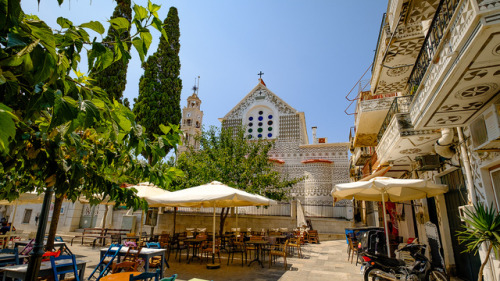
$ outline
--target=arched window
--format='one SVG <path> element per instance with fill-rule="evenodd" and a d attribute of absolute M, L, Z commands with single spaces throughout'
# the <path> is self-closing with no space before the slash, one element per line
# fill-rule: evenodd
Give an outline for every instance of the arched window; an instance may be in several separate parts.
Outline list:
<path fill-rule="evenodd" d="M 248 139 L 273 139 L 277 137 L 277 119 L 274 110 L 269 107 L 262 105 L 257 105 L 249 110 L 246 114 L 243 124 L 246 125 L 246 134 Z"/>

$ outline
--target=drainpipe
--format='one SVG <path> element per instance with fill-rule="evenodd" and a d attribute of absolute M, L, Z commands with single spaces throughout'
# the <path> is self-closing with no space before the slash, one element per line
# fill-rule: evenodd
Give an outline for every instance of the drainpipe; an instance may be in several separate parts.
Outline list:
<path fill-rule="evenodd" d="M 450 159 L 454 156 L 455 152 L 454 149 L 451 148 L 454 136 L 453 129 L 451 128 L 442 128 L 441 130 L 441 134 L 442 134 L 441 138 L 437 140 L 434 146 L 434 148 L 437 154 L 445 158 Z"/>
<path fill-rule="evenodd" d="M 466 146 L 462 129 L 462 127 L 457 127 L 457 129 L 460 145 L 461 153 L 460 153 L 463 164 L 465 170 L 465 174 L 468 188 L 468 204 L 471 205 L 477 202 L 477 201 L 472 174 L 469 158 Z"/>

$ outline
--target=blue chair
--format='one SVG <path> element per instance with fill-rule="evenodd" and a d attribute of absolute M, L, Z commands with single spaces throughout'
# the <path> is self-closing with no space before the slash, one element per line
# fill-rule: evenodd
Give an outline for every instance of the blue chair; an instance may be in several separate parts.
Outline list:
<path fill-rule="evenodd" d="M 141 280 L 152 281 L 159 281 L 160 269 L 158 269 L 154 272 L 145 272 L 135 276 L 131 274 L 129 278 L 129 281 L 137 281 Z"/>
<path fill-rule="evenodd" d="M 59 277 L 68 273 L 73 273 L 75 277 L 61 279 L 67 281 L 71 280 L 80 281 L 76 264 L 76 260 L 75 255 L 62 255 L 58 257 L 50 256 L 50 260 L 54 276 L 54 281 L 60 281 Z M 64 260 L 67 262 L 58 262 L 56 261 L 61 261 L 59 260 Z"/>
<path fill-rule="evenodd" d="M 166 277 L 161 279 L 160 281 L 175 281 L 177 277 L 177 274 L 174 274 L 170 277 Z"/>
<path fill-rule="evenodd" d="M 0 266 L 15 265 L 19 265 L 19 255 L 18 248 L 11 249 L 5 248 L 7 249 L 2 249 L 0 250 L 0 254 L 10 254 L 14 255 L 11 259 L 0 262 Z"/>
<path fill-rule="evenodd" d="M 88 280 L 92 280 L 91 279 L 96 272 L 99 271 L 99 276 L 98 274 L 97 280 L 98 280 L 105 275 L 111 271 L 113 262 L 118 255 L 122 247 L 122 245 L 118 244 L 111 244 L 107 251 L 104 254 L 101 259 L 99 263 L 88 278 Z"/>
<path fill-rule="evenodd" d="M 147 248 L 157 249 L 161 249 L 161 246 L 159 242 L 149 242 L 146 244 Z M 152 259 L 153 263 L 150 262 L 150 266 L 156 263 L 153 261 L 160 259 L 157 257 L 153 257 Z M 166 258 L 165 257 L 164 262 L 167 268 L 170 268 Z"/>

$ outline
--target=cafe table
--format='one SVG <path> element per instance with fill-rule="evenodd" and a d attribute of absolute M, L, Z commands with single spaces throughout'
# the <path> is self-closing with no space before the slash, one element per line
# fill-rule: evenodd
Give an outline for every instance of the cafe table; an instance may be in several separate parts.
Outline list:
<path fill-rule="evenodd" d="M 269 241 L 263 240 L 248 240 L 250 241 L 246 241 L 245 244 L 250 244 L 255 246 L 256 248 L 256 258 L 251 261 L 250 262 L 248 265 L 249 266 L 254 262 L 256 262 L 261 265 L 262 269 L 264 267 L 261 260 L 260 259 L 260 253 L 262 250 L 262 246 L 265 245 L 269 245 Z"/>
<path fill-rule="evenodd" d="M 0 269 L 3 273 L 3 281 L 6 281 L 8 278 L 20 280 L 25 280 L 25 278 L 27 271 L 28 264 L 24 264 L 20 265 L 16 265 L 12 266 L 0 267 Z M 53 271 L 52 266 L 50 261 L 41 262 L 39 273 L 37 277 L 53 276 Z M 76 264 L 80 280 L 84 280 L 85 267 L 88 261 L 76 259 Z M 64 259 L 65 260 L 60 260 L 56 261 L 56 264 L 61 263 L 66 263 L 69 261 Z M 68 265 L 67 267 L 61 267 L 61 269 L 70 269 L 72 265 Z"/>
<path fill-rule="evenodd" d="M 187 256 L 188 263 L 187 261 L 188 265 L 194 258 L 197 258 L 201 260 L 201 257 L 197 255 L 197 248 L 198 250 L 202 242 L 207 241 L 207 239 L 195 238 L 187 238 L 189 239 L 184 239 L 183 242 L 186 243 L 190 246 L 192 245 L 193 253 L 191 257 L 189 257 L 189 247 L 188 250 L 188 258 Z"/>
<path fill-rule="evenodd" d="M 123 272 L 111 274 L 109 274 L 103 277 L 101 277 L 100 281 L 127 281 L 130 279 L 130 275 L 136 276 L 142 273 L 143 272 L 132 271 L 134 272 Z"/>
<path fill-rule="evenodd" d="M 166 249 L 143 248 L 142 248 L 138 256 L 142 258 L 146 261 L 144 267 L 145 271 L 149 271 L 149 264 L 150 258 L 157 256 L 161 256 L 160 267 L 162 269 L 160 272 L 160 277 L 163 278 L 163 268 L 165 259 L 165 255 Z M 119 253 L 119 257 L 118 258 L 121 256 L 125 256 L 127 254 L 129 247 L 122 247 Z M 108 249 L 109 248 L 101 248 L 100 251 L 100 259 L 101 261 L 104 254 L 105 254 Z M 136 253 L 137 250 L 131 250 L 130 252 L 131 254 Z M 112 248 L 116 249 L 115 247 Z"/>

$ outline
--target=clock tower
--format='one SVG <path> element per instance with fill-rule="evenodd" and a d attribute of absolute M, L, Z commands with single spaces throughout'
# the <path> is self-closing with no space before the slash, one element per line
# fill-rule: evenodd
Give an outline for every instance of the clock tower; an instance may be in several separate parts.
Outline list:
<path fill-rule="evenodd" d="M 192 88 L 194 91 L 192 95 L 187 98 L 187 106 L 183 108 L 182 114 L 181 129 L 183 133 L 182 140 L 182 145 L 178 149 L 179 154 L 187 151 L 189 147 L 193 147 L 196 150 L 198 150 L 200 145 L 196 137 L 202 133 L 202 123 L 203 113 L 200 109 L 201 101 L 198 96 L 197 92 L 198 88 L 196 86 Z"/>

